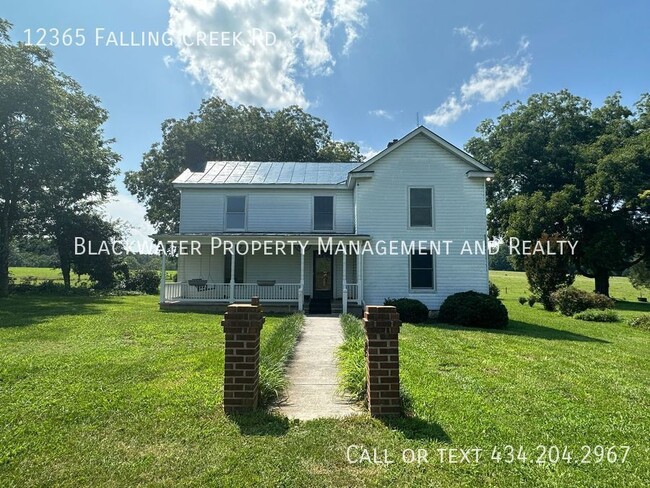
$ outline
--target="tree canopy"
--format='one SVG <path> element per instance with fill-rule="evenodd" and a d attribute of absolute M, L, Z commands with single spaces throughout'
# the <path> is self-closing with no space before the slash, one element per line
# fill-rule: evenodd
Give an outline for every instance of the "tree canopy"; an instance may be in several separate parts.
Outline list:
<path fill-rule="evenodd" d="M 622 104 L 619 92 L 608 97 L 600 107 L 593 108 L 590 101 L 564 90 L 557 93 L 534 94 L 525 102 L 508 103 L 496 121 L 486 119 L 477 129 L 479 136 L 469 140 L 465 149 L 496 171 L 494 181 L 488 185 L 489 225 L 490 233 L 495 236 L 536 239 L 543 234 L 556 234 L 579 241 L 574 261 L 580 273 L 596 278 L 596 292 L 608 294 L 609 275 L 621 272 L 650 253 L 650 95 L 644 94 L 637 103 L 634 111 Z"/>
<path fill-rule="evenodd" d="M 204 160 L 273 161 L 362 161 L 358 145 L 334 140 L 326 122 L 305 112 L 295 105 L 278 111 L 268 111 L 263 108 L 250 106 L 231 106 L 223 99 L 215 97 L 203 101 L 197 113 L 191 113 L 187 118 L 166 120 L 162 125 L 162 142 L 153 144 L 151 148 L 143 157 L 140 170 L 126 173 L 125 186 L 146 208 L 146 218 L 161 232 L 174 232 L 178 230 L 180 203 L 179 192 L 172 187 L 171 182 L 186 168 L 190 144 L 201 146 Z"/>
<path fill-rule="evenodd" d="M 13 44 L 8 33 L 11 26 L 7 21 L 0 19 L 0 297 L 8 293 L 8 258 L 13 238 L 31 235 L 55 237 L 64 221 L 70 221 L 69 216 L 93 211 L 103 200 L 114 192 L 113 179 L 117 172 L 116 167 L 119 157 L 111 148 L 112 141 L 104 139 L 102 127 L 108 116 L 96 97 L 87 95 L 75 81 L 58 70 L 53 63 L 51 52 L 46 49 L 21 43 Z M 62 269 L 64 276 L 69 275 L 69 269 Z"/>

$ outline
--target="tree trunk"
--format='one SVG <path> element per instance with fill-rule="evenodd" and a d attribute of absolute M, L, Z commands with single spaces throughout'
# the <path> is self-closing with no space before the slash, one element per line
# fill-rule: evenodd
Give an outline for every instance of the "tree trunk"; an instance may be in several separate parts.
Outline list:
<path fill-rule="evenodd" d="M 8 284 L 9 286 L 9 239 L 6 232 L 2 231 L 0 237 L 1 241 L 0 242 L 0 297 L 6 297 L 9 293 Z"/>
<path fill-rule="evenodd" d="M 71 286 L 70 274 L 71 266 L 69 251 L 65 246 L 65 240 L 62 236 L 58 236 L 57 240 L 57 244 L 61 269 L 64 282 L 64 286 L 65 290 L 69 290 Z"/>
<path fill-rule="evenodd" d="M 595 282 L 595 292 L 609 297 L 609 270 L 600 268 L 600 269 L 595 270 L 594 274 Z"/>

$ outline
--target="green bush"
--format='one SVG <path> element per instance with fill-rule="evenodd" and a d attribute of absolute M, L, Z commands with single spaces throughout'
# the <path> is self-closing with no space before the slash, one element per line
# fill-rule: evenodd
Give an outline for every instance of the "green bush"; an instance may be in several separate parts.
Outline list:
<path fill-rule="evenodd" d="M 268 405 L 274 401 L 287 386 L 287 380 L 285 372 L 286 364 L 292 355 L 299 336 L 304 324 L 304 315 L 296 313 L 285 318 L 279 324 L 260 346 L 260 398 L 262 405 Z"/>
<path fill-rule="evenodd" d="M 620 319 L 618 315 L 612 310 L 608 309 L 604 310 L 598 309 L 587 309 L 574 315 L 574 318 L 585 321 L 602 322 L 618 322 Z"/>
<path fill-rule="evenodd" d="M 527 302 L 530 307 L 533 307 L 537 301 L 537 297 L 534 295 L 532 295 L 528 297 Z"/>
<path fill-rule="evenodd" d="M 496 284 L 491 281 L 489 281 L 489 295 L 494 297 L 496 298 L 498 297 L 500 293 L 500 289 L 499 288 Z"/>
<path fill-rule="evenodd" d="M 427 306 L 419 300 L 406 298 L 400 298 L 396 299 L 388 298 L 384 300 L 384 305 L 389 306 L 395 306 L 402 322 L 413 323 L 421 323 L 426 321 L 429 316 L 429 311 Z"/>
<path fill-rule="evenodd" d="M 520 296 L 518 300 L 521 305 L 527 304 L 525 303 L 529 300 L 526 297 Z"/>
<path fill-rule="evenodd" d="M 154 295 L 158 293 L 159 289 L 160 276 L 156 271 L 140 270 L 133 273 L 125 280 L 124 289 L 128 291 L 137 291 L 145 294 Z"/>
<path fill-rule="evenodd" d="M 588 309 L 598 309 L 602 310 L 614 307 L 614 301 L 608 297 L 600 294 L 592 293 L 577 289 L 573 287 L 565 287 L 558 290 L 552 294 L 551 298 L 555 307 L 564 315 L 570 316 Z"/>
<path fill-rule="evenodd" d="M 367 383 L 365 353 L 365 333 L 361 321 L 352 315 L 348 314 L 341 316 L 341 324 L 343 332 L 344 340 L 337 350 L 337 356 L 339 368 L 340 385 L 343 390 L 353 395 L 356 400 L 365 400 L 366 396 Z"/>
<path fill-rule="evenodd" d="M 650 314 L 643 314 L 629 321 L 629 325 L 633 327 L 642 329 L 650 331 Z"/>
<path fill-rule="evenodd" d="M 438 320 L 442 322 L 472 327 L 489 328 L 505 328 L 508 323 L 508 313 L 506 308 L 499 300 L 492 296 L 472 291 L 468 291 L 450 295 L 443 303 L 439 311 Z"/>

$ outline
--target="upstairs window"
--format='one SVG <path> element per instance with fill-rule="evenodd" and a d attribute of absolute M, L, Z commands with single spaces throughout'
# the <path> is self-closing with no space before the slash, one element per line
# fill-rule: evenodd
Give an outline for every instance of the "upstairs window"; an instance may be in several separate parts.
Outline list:
<path fill-rule="evenodd" d="M 433 201 L 432 188 L 410 188 L 409 193 L 409 223 L 410 227 L 433 227 Z"/>
<path fill-rule="evenodd" d="M 333 231 L 333 216 L 334 218 L 333 200 L 333 196 L 314 196 L 314 231 Z"/>
<path fill-rule="evenodd" d="M 246 196 L 228 196 L 226 203 L 226 230 L 237 230 L 241 231 L 245 230 L 246 224 Z"/>
<path fill-rule="evenodd" d="M 434 260 L 433 255 L 429 252 L 421 252 L 419 253 L 415 253 L 410 256 L 410 288 L 417 290 L 433 290 L 435 281 L 434 274 Z"/>

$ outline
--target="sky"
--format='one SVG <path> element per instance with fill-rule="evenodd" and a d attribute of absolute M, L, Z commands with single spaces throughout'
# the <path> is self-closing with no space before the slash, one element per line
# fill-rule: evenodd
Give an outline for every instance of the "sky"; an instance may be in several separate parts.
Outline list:
<path fill-rule="evenodd" d="M 114 148 L 122 157 L 117 181 L 118 195 L 105 207 L 108 215 L 131 223 L 133 240 L 144 238 L 154 230 L 144 219 L 144 208 L 123 187 L 123 172 L 138 169 L 144 152 L 161 139 L 161 123 L 168 118 L 182 118 L 197 110 L 202 99 L 216 94 L 235 104 L 252 104 L 274 110 L 295 103 L 327 121 L 335 139 L 355 141 L 368 157 L 385 148 L 388 141 L 405 135 L 420 123 L 461 148 L 482 120 L 498 117 L 505 102 L 525 99 L 532 94 L 567 89 L 600 105 L 605 97 L 619 90 L 629 106 L 650 90 L 650 38 L 647 25 L 650 3 L 645 0 L 579 2 L 575 0 L 532 2 L 511 1 L 341 0 L 114 0 L 110 2 L 25 0 L 3 4 L 0 15 L 13 23 L 12 41 L 40 41 L 52 50 L 57 67 L 78 81 L 87 93 L 97 96 L 110 115 L 104 135 L 115 139 Z"/>

